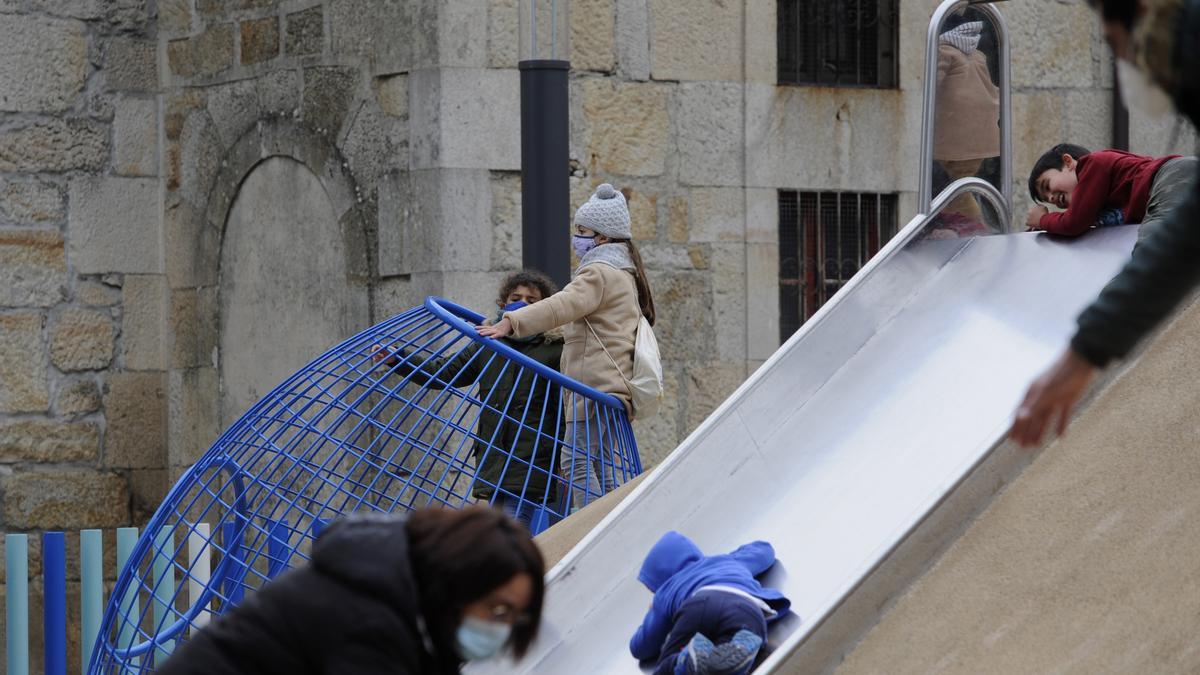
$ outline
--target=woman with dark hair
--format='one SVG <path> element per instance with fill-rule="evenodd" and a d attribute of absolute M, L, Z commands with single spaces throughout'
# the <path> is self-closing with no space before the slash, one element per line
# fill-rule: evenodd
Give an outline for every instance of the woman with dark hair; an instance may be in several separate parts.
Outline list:
<path fill-rule="evenodd" d="M 621 400 L 631 418 L 637 413 L 632 406 L 632 381 L 636 335 L 643 316 L 651 326 L 655 321 L 655 308 L 644 266 L 632 238 L 631 219 L 625 197 L 606 182 L 575 212 L 573 245 L 580 261 L 569 284 L 559 292 L 540 302 L 508 313 L 494 325 L 476 327 L 481 336 L 496 338 L 531 336 L 562 325 L 565 338 L 561 364 L 563 374 Z M 568 419 L 574 428 L 567 430 L 567 439 L 574 440 L 573 447 L 565 447 L 559 462 L 572 483 L 571 508 L 575 509 L 616 487 L 611 444 L 601 444 L 595 410 L 583 397 L 575 396 L 574 405 L 568 405 Z"/>
<path fill-rule="evenodd" d="M 503 513 L 483 506 L 458 510 L 433 508 L 415 511 L 406 518 L 381 514 L 357 515 L 329 525 L 314 544 L 311 562 L 274 580 L 186 641 L 157 672 L 163 675 L 239 674 L 320 675 L 348 674 L 435 675 L 457 673 L 465 661 L 489 658 L 509 649 L 519 659 L 536 636 L 542 611 L 544 562 L 527 531 Z"/>

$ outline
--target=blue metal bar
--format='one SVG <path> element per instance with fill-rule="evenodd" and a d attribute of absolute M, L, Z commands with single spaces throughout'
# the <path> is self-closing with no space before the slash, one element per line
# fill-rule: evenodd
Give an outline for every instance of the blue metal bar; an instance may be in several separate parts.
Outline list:
<path fill-rule="evenodd" d="M 43 586 L 44 670 L 47 675 L 66 675 L 66 564 L 65 537 L 63 532 L 50 531 L 43 534 Z"/>
<path fill-rule="evenodd" d="M 7 534 L 5 538 L 7 597 L 6 613 L 7 671 L 8 675 L 29 675 L 28 552 L 28 534 Z"/>

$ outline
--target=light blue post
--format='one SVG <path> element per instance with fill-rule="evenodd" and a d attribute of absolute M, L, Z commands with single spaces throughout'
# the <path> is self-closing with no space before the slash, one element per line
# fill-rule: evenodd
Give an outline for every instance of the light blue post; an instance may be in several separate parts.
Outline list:
<path fill-rule="evenodd" d="M 172 605 L 175 594 L 175 578 L 173 561 L 175 556 L 172 526 L 166 525 L 161 528 L 155 538 L 155 549 L 153 561 L 153 614 L 154 628 L 151 634 L 157 634 L 173 621 Z M 155 665 L 163 665 L 173 649 L 174 639 L 156 647 Z"/>
<path fill-rule="evenodd" d="M 129 648 L 134 646 L 138 639 L 137 631 L 140 614 L 140 605 L 138 595 L 140 584 L 134 580 L 127 588 L 121 600 L 119 615 L 120 627 L 118 633 L 117 648 Z M 129 560 L 138 538 L 138 528 L 126 527 L 117 529 L 117 571 L 123 570 Z M 140 664 L 140 659 L 130 659 L 130 665 L 136 665 Z M 138 571 L 134 570 L 135 576 Z"/>
<path fill-rule="evenodd" d="M 43 615 L 44 635 L 44 671 L 46 675 L 66 675 L 66 601 L 65 536 L 63 532 L 44 532 L 43 537 L 43 591 L 44 611 Z"/>
<path fill-rule="evenodd" d="M 8 534 L 5 538 L 6 552 L 7 606 L 6 611 L 7 631 L 7 675 L 29 675 L 28 584 L 28 542 L 26 534 Z"/>
<path fill-rule="evenodd" d="M 81 614 L 81 673 L 87 673 L 92 653 L 102 619 L 103 607 L 103 561 L 102 532 L 96 528 L 80 531 Z"/>

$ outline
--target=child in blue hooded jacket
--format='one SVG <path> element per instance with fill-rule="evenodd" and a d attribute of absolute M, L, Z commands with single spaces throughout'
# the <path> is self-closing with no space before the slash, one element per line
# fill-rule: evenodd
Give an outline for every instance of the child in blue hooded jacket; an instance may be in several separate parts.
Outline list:
<path fill-rule="evenodd" d="M 655 675 L 679 675 L 695 673 L 740 675 L 750 671 L 761 647 L 767 639 L 767 625 L 789 612 L 790 601 L 776 589 L 763 587 L 756 578 L 767 571 L 776 561 L 773 547 L 763 540 L 748 543 L 725 555 L 705 556 L 691 540 L 676 531 L 669 531 L 650 549 L 637 578 L 654 594 L 650 609 L 630 642 L 630 651 L 639 661 L 656 660 Z"/>

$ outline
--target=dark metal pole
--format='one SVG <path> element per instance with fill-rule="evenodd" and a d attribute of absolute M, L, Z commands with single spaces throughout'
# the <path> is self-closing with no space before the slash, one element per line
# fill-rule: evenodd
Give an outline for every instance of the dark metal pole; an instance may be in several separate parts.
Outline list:
<path fill-rule="evenodd" d="M 520 62 L 522 205 L 522 262 L 524 267 L 537 269 L 547 274 L 561 287 L 569 281 L 570 273 L 568 82 L 569 62 L 562 60 L 526 60 Z"/>

